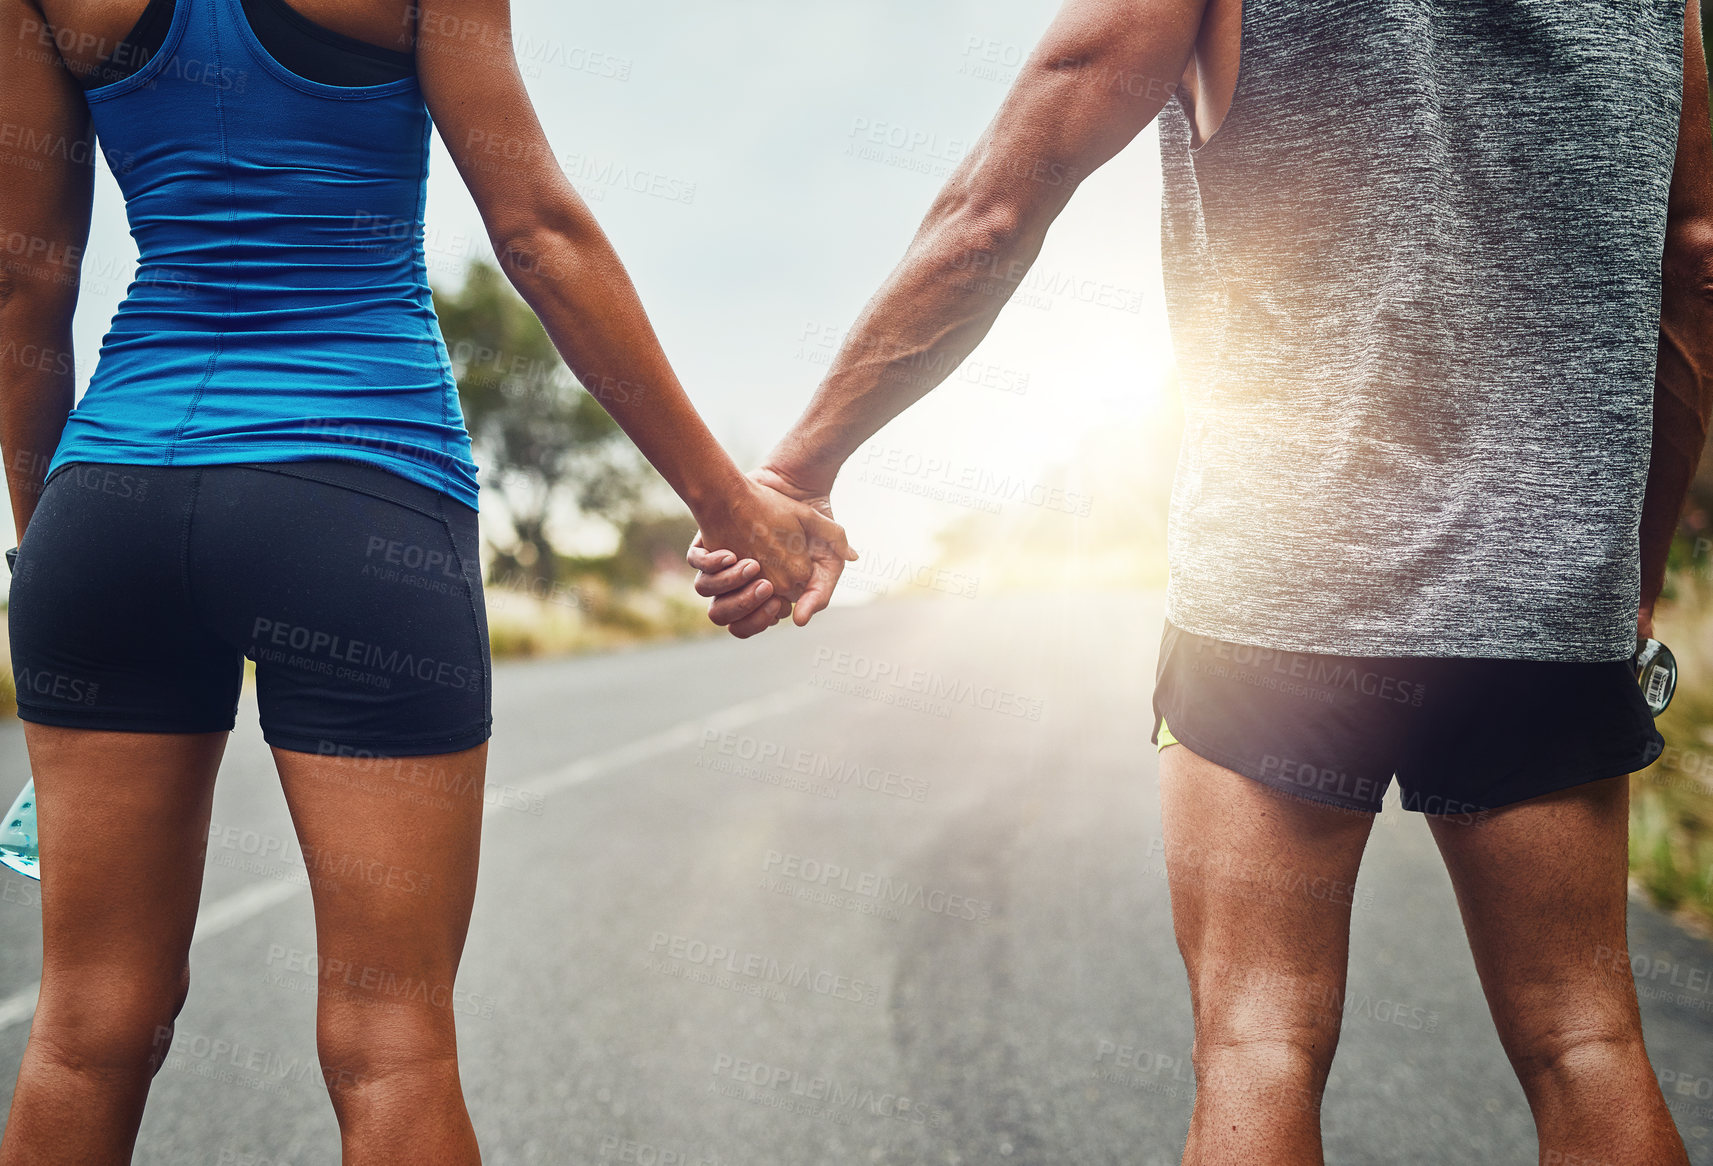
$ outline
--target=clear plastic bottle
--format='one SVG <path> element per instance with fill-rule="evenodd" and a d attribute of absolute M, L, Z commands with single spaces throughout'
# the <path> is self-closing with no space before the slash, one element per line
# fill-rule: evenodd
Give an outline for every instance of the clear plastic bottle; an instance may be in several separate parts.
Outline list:
<path fill-rule="evenodd" d="M 1654 718 L 1660 716 L 1669 704 L 1675 691 L 1678 671 L 1674 655 L 1666 645 L 1656 639 L 1638 637 L 1637 650 L 1632 663 L 1645 700 Z"/>
<path fill-rule="evenodd" d="M 23 789 L 0 824 L 0 864 L 31 878 L 40 880 L 39 869 L 36 802 L 33 779 Z"/>

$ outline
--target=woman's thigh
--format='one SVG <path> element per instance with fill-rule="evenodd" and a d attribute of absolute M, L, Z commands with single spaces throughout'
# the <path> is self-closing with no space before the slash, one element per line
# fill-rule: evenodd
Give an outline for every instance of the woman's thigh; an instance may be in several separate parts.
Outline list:
<path fill-rule="evenodd" d="M 480 1003 L 455 985 L 475 893 L 487 745 L 452 754 L 401 758 L 354 758 L 275 750 L 276 760 L 302 852 L 315 907 L 319 1040 L 328 1085 L 335 1098 L 391 1067 L 419 1065 L 424 1059 L 448 1061 L 454 1055 L 456 1017 L 480 1011 Z"/>
<path fill-rule="evenodd" d="M 196 924 L 215 779 L 228 734 L 220 732 L 195 735 L 90 731 L 26 723 L 25 732 L 36 789 L 42 884 L 43 967 L 41 994 L 32 1035 L 64 1044 L 119 1038 L 114 1057 L 131 1057 L 127 1033 L 166 1024 L 182 1001 L 189 948 Z"/>
<path fill-rule="evenodd" d="M 455 980 L 474 898 L 491 708 L 489 660 L 475 512 L 425 487 L 367 465 L 325 461 L 210 469 L 198 505 L 188 553 L 200 608 L 208 628 L 255 660 L 261 726 L 276 759 L 316 906 L 319 1044 L 336 1105 L 376 1073 L 453 1057 L 456 1018 L 467 1003 Z"/>
<path fill-rule="evenodd" d="M 199 625 L 183 571 L 185 536 L 196 500 L 198 471 L 154 466 L 72 464 L 51 476 L 23 540 L 9 590 L 9 630 L 18 698 L 36 788 L 43 904 L 43 986 L 34 1032 L 65 1043 L 112 1040 L 129 1047 L 131 1029 L 165 1022 L 179 1003 L 197 910 L 213 788 L 243 678 L 241 654 Z M 113 1056 L 127 1058 L 135 1050 L 114 1046 Z"/>

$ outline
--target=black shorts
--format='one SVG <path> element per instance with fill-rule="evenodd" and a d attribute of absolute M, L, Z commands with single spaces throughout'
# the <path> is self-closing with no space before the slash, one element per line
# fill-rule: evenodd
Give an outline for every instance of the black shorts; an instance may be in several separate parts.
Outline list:
<path fill-rule="evenodd" d="M 1162 639 L 1153 702 L 1156 744 L 1162 717 L 1170 734 L 1197 755 L 1279 791 L 1342 808 L 1376 813 L 1394 775 L 1398 780 L 1403 808 L 1428 814 L 1476 817 L 1485 811 L 1576 785 L 1641 770 L 1658 758 L 1664 745 L 1627 660 L 1584 663 L 1475 658 L 1361 657 L 1282 651 L 1228 642 L 1184 632 L 1167 621 Z"/>
<path fill-rule="evenodd" d="M 255 661 L 261 727 L 267 742 L 282 749 L 319 754 L 410 756 L 461 751 L 486 741 L 491 731 L 491 670 L 479 563 L 477 513 L 455 499 L 376 467 L 342 460 L 194 467 L 73 463 L 52 473 L 18 550 L 9 603 L 11 652 L 21 719 L 79 729 L 174 733 L 228 732 L 234 726 L 246 655 Z"/>

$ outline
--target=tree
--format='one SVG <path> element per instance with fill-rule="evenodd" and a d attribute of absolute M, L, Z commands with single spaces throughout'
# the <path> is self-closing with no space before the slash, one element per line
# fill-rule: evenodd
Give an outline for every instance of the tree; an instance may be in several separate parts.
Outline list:
<path fill-rule="evenodd" d="M 633 517 L 624 525 L 618 547 L 611 558 L 610 576 L 617 585 L 628 587 L 645 587 L 662 571 L 682 571 L 686 549 L 697 533 L 698 527 L 694 518 L 680 509 L 676 514 L 643 513 Z"/>
<path fill-rule="evenodd" d="M 615 422 L 567 369 L 537 318 L 494 265 L 477 259 L 470 264 L 463 287 L 456 294 L 437 289 L 433 299 L 452 362 L 463 412 L 483 471 L 483 485 L 499 494 L 516 538 L 510 547 L 496 547 L 495 576 L 513 574 L 530 581 L 555 582 L 558 560 L 546 529 L 554 504 L 568 492 L 579 510 L 622 528 L 638 507 L 652 474 Z"/>

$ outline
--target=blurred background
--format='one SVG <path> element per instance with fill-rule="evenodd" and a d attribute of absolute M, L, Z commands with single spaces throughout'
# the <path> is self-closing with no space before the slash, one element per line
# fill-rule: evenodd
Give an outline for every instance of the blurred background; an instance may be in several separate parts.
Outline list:
<path fill-rule="evenodd" d="M 1164 519 L 1181 426 L 1158 267 L 1158 146 L 1152 129 L 1084 184 L 991 336 L 945 385 L 886 429 L 846 467 L 833 502 L 861 554 L 820 626 L 747 651 L 708 626 L 681 559 L 695 524 L 560 361 L 532 316 L 498 273 L 476 210 L 436 138 L 426 227 L 429 270 L 483 477 L 484 566 L 498 676 L 493 815 L 506 849 L 485 868 L 485 896 L 541 898 L 525 907 L 478 903 L 468 1045 L 492 1061 L 471 1092 L 492 1162 L 1175 1162 L 1189 1106 L 1187 999 L 1171 942 L 1153 820 L 1148 703 L 1164 578 Z M 518 57 L 560 162 L 614 241 L 693 400 L 741 464 L 754 464 L 795 418 L 864 302 L 898 260 L 939 185 L 981 132 L 1056 7 L 1050 0 L 648 2 L 576 6 L 513 0 Z M 1533 1161 L 1526 1108 L 1504 1070 L 1425 830 L 1390 806 L 1372 849 L 1394 852 L 1373 874 L 1346 1017 L 1354 1017 L 1328 1104 L 1329 1161 Z M 1634 892 L 1653 911 L 1636 943 L 1655 1059 L 1697 1164 L 1713 1161 L 1713 462 L 1703 462 L 1657 624 L 1683 666 L 1661 762 L 1634 779 Z M 270 1066 L 310 1047 L 304 1020 L 256 1021 L 244 993 L 201 985 L 178 1075 L 164 1073 L 137 1161 L 310 1165 L 337 1160 L 324 1094 L 223 1061 L 219 1042 L 261 1050 Z M 209 884 L 239 957 L 282 1012 L 313 1005 L 286 975 L 308 949 L 306 899 L 266 916 L 302 884 L 258 740 L 234 748 L 249 787 L 223 792 Z M 877 972 L 849 1005 L 808 991 L 784 1005 L 738 979 L 697 989 L 697 943 Z M 75 335 L 84 379 L 136 260 L 116 186 L 101 176 Z M 825 902 L 827 864 L 907 875 L 985 907 L 971 923 Z M 29 1013 L 29 943 L 0 955 L 0 1036 L 14 1053 Z M 919 1100 L 913 1117 L 865 1103 L 842 1117 L 803 1078 Z M 921 673 L 944 711 L 885 692 L 885 677 Z M 7 798 L 28 772 L 15 725 L 0 736 Z M 764 938 L 749 938 L 760 875 L 764 911 L 799 911 Z M 788 1085 L 758 1089 L 739 1064 L 786 1066 Z M 6 881 L 0 910 L 28 913 L 30 888 Z M 673 791 L 719 773 L 728 783 L 702 798 Z M 657 1060 L 663 1039 L 690 1046 L 681 1065 Z M 683 889 L 729 876 L 749 894 Z M 543 953 L 519 936 L 535 927 L 558 936 Z"/>

